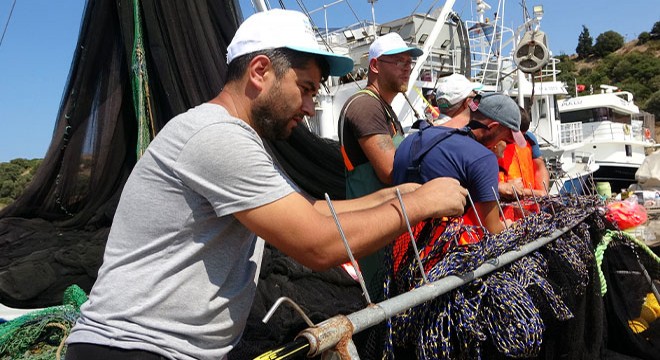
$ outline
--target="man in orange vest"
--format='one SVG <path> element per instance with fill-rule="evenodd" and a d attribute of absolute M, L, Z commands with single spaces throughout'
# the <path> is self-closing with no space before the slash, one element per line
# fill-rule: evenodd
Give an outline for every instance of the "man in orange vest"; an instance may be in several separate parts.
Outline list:
<path fill-rule="evenodd" d="M 540 151 L 536 137 L 529 131 L 530 119 L 528 113 L 524 108 L 520 108 L 521 118 L 521 130 L 524 134 L 527 143 L 527 147 L 521 147 L 514 144 L 507 144 L 502 155 L 498 160 L 500 169 L 498 189 L 501 197 L 506 200 L 515 200 L 514 189 L 520 197 L 528 197 L 535 196 L 539 197 L 547 195 L 545 187 L 549 186 L 549 173 L 546 167 Z"/>

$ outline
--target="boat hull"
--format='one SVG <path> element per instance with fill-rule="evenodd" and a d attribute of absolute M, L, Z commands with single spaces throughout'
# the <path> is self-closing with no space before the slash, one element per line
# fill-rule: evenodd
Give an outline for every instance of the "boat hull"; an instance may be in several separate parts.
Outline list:
<path fill-rule="evenodd" d="M 635 174 L 638 169 L 638 167 L 599 164 L 599 169 L 593 174 L 595 182 L 609 182 L 613 192 L 618 192 L 622 189 L 627 189 L 632 184 L 636 183 Z"/>

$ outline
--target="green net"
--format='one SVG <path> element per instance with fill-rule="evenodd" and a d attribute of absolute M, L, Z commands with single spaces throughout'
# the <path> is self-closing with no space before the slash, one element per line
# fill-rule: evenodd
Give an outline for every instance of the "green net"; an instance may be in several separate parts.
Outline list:
<path fill-rule="evenodd" d="M 60 359 L 64 352 L 64 342 L 80 313 L 80 306 L 88 299 L 85 293 L 78 285 L 73 285 L 65 290 L 63 297 L 63 305 L 51 307 L 31 312 L 6 323 L 0 324 L 0 360 L 17 359 L 43 360 L 48 359 Z"/>

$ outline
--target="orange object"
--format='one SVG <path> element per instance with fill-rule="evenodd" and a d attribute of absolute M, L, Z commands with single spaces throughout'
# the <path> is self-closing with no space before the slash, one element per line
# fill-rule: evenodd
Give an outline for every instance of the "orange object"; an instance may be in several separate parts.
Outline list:
<path fill-rule="evenodd" d="M 536 189 L 534 165 L 532 155 L 531 146 L 521 147 L 514 144 L 508 144 L 505 149 L 502 157 L 498 161 L 499 166 L 504 170 L 500 178 L 503 183 L 513 179 L 522 178 L 523 186 L 528 189 L 532 184 L 532 189 Z"/>
<path fill-rule="evenodd" d="M 617 225 L 619 229 L 624 230 L 635 227 L 644 223 L 647 221 L 647 214 L 645 208 L 635 201 L 622 200 L 624 201 L 617 201 L 607 204 L 608 211 L 606 214 L 606 218 Z"/>

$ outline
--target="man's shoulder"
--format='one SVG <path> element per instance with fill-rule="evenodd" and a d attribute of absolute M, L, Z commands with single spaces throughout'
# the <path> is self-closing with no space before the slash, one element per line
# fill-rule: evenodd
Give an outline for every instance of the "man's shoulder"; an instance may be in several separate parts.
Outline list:
<path fill-rule="evenodd" d="M 524 133 L 524 137 L 528 139 L 533 144 L 538 144 L 538 141 L 536 137 L 531 131 L 528 131 Z"/>
<path fill-rule="evenodd" d="M 346 105 L 350 104 L 352 109 L 354 105 L 363 106 L 367 105 L 374 106 L 380 106 L 380 102 L 379 99 L 373 96 L 365 91 L 359 91 L 354 94 L 346 101 Z"/>

